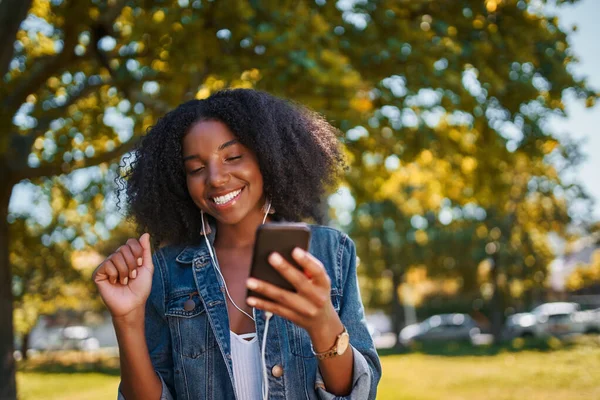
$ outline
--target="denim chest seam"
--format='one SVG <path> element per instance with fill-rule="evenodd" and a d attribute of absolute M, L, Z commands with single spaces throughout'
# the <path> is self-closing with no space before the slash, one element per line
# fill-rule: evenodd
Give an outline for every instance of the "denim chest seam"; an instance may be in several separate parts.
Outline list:
<path fill-rule="evenodd" d="M 167 293 L 170 288 L 170 280 L 167 271 L 166 272 L 167 265 L 162 249 L 156 252 L 157 260 L 158 265 L 154 268 L 158 267 L 159 272 L 161 276 L 161 280 L 163 283 L 162 287 L 163 291 L 162 295 L 163 311 L 162 309 L 163 316 L 166 312 L 167 308 Z"/>
<path fill-rule="evenodd" d="M 340 296 L 343 296 L 342 268 L 342 264 L 347 235 L 341 234 L 338 243 L 338 247 L 336 263 L 335 267 L 334 267 L 336 282 Z"/>

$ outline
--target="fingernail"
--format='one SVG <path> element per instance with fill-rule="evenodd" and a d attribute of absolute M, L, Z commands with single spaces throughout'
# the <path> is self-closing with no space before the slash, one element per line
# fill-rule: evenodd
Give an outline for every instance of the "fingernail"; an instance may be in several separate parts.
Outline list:
<path fill-rule="evenodd" d="M 270 257 L 270 261 L 272 265 L 277 266 L 278 266 L 282 264 L 283 258 L 277 253 L 272 253 Z"/>
<path fill-rule="evenodd" d="M 251 297 L 247 299 L 247 304 L 248 304 L 252 306 L 256 305 L 257 303 L 256 299 Z"/>
<path fill-rule="evenodd" d="M 247 287 L 251 289 L 255 289 L 258 288 L 258 284 L 256 280 L 252 279 L 248 279 L 247 282 Z"/>
<path fill-rule="evenodd" d="M 299 248 L 295 248 L 292 253 L 292 254 L 296 259 L 300 259 L 304 256 L 304 252 L 303 250 Z"/>
<path fill-rule="evenodd" d="M 132 270 L 131 274 L 131 278 L 134 279 L 137 277 L 137 270 L 135 269 L 133 270 Z"/>
<path fill-rule="evenodd" d="M 125 277 L 123 280 L 123 285 L 127 285 L 128 281 L 128 277 Z"/>
<path fill-rule="evenodd" d="M 142 257 L 139 257 L 137 260 L 137 262 L 138 266 L 142 266 L 143 261 Z"/>

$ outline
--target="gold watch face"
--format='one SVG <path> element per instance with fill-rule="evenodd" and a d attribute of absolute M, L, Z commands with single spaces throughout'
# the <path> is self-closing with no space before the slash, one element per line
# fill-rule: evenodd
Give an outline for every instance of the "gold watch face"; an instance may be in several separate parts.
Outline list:
<path fill-rule="evenodd" d="M 349 335 L 346 331 L 340 335 L 338 340 L 337 343 L 337 353 L 338 355 L 342 355 L 347 349 L 349 345 Z"/>

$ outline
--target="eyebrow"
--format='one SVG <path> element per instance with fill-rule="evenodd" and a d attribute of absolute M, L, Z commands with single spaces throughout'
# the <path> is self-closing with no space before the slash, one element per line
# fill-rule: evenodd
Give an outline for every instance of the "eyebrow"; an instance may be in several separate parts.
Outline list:
<path fill-rule="evenodd" d="M 228 147 L 238 143 L 240 142 L 236 139 L 233 139 L 220 145 L 218 149 L 219 151 L 223 150 Z"/>
<path fill-rule="evenodd" d="M 236 139 L 232 139 L 234 140 L 231 140 L 222 144 L 218 147 L 218 151 L 221 151 L 228 147 L 229 147 L 240 142 Z M 197 159 L 200 157 L 196 154 L 188 156 L 187 156 L 183 158 L 183 160 L 184 162 L 192 159 Z"/>

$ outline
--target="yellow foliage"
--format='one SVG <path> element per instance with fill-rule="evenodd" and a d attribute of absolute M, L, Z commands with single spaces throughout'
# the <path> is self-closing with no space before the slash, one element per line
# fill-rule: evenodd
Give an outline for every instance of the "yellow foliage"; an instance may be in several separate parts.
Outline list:
<path fill-rule="evenodd" d="M 93 7 L 89 9 L 89 15 L 92 20 L 97 20 L 100 15 L 100 11 L 95 7 Z"/>
<path fill-rule="evenodd" d="M 492 13 L 496 11 L 499 1 L 495 0 L 486 0 L 486 8 L 488 12 Z"/>
<path fill-rule="evenodd" d="M 594 284 L 600 283 L 600 250 L 596 250 L 593 254 L 590 264 L 586 265 L 578 265 L 568 278 L 566 285 L 568 289 L 573 290 L 581 289 Z"/>
<path fill-rule="evenodd" d="M 490 260 L 486 258 L 480 262 L 477 268 L 477 280 L 480 284 L 488 281 L 492 266 Z"/>
<path fill-rule="evenodd" d="M 473 22 L 473 27 L 476 29 L 482 29 L 484 24 L 484 19 L 477 17 Z"/>
<path fill-rule="evenodd" d="M 428 236 L 426 232 L 422 230 L 417 230 L 415 233 L 415 239 L 418 244 L 422 246 L 426 245 L 428 242 Z"/>
<path fill-rule="evenodd" d="M 40 18 L 46 18 L 50 12 L 50 6 L 51 8 L 50 1 L 48 0 L 34 0 L 29 11 L 32 14 Z"/>
<path fill-rule="evenodd" d="M 157 10 L 153 15 L 153 20 L 155 23 L 159 23 L 163 22 L 164 18 L 165 18 L 165 14 L 163 10 Z"/>
<path fill-rule="evenodd" d="M 313 14 L 311 18 L 311 23 L 314 35 L 321 35 L 325 34 L 329 31 L 330 27 L 330 25 L 329 24 L 321 14 Z"/>
<path fill-rule="evenodd" d="M 409 268 L 405 275 L 405 280 L 408 284 L 413 286 L 423 282 L 427 280 L 427 268 L 423 266 L 419 266 L 417 267 L 413 267 Z"/>
<path fill-rule="evenodd" d="M 423 150 L 420 155 L 420 159 L 422 163 L 422 164 L 426 165 L 432 162 L 433 158 L 431 151 L 427 150 Z"/>
<path fill-rule="evenodd" d="M 209 89 L 205 87 L 201 87 L 198 91 L 195 96 L 196 99 L 200 100 L 205 99 L 209 97 L 211 93 Z"/>
<path fill-rule="evenodd" d="M 477 166 L 477 161 L 475 158 L 471 157 L 464 157 L 461 164 L 461 168 L 464 173 L 467 174 L 471 173 Z"/>
<path fill-rule="evenodd" d="M 356 97 L 351 100 L 351 107 L 355 110 L 361 113 L 367 112 L 372 110 L 373 106 L 371 101 L 367 98 L 363 97 L 364 98 L 356 98 Z"/>
<path fill-rule="evenodd" d="M 254 82 L 258 81 L 262 78 L 261 74 L 259 70 L 255 68 L 242 72 L 241 77 L 242 80 L 247 81 L 254 81 Z"/>

